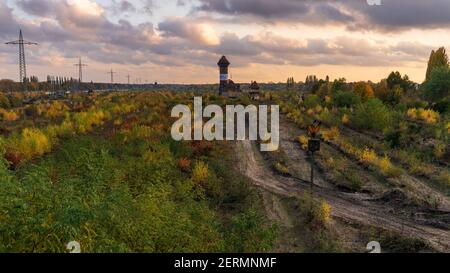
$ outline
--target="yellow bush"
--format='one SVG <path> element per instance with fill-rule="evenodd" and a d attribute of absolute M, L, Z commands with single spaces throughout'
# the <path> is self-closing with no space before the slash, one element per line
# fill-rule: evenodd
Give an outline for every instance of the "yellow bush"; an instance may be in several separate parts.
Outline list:
<path fill-rule="evenodd" d="M 327 129 L 323 130 L 322 135 L 325 141 L 332 141 L 338 138 L 339 138 L 340 134 L 339 129 L 336 127 L 332 127 L 331 129 Z"/>
<path fill-rule="evenodd" d="M 374 150 L 367 148 L 364 149 L 364 150 L 360 152 L 359 159 L 362 163 L 369 164 L 376 164 L 378 160 L 378 157 Z"/>
<path fill-rule="evenodd" d="M 342 117 L 342 122 L 344 125 L 348 125 L 350 120 L 349 121 L 349 116 L 346 114 L 345 113 Z"/>
<path fill-rule="evenodd" d="M 301 147 L 303 150 L 307 150 L 308 148 L 308 137 L 304 135 L 302 135 L 298 137 L 298 142 L 300 143 Z"/>
<path fill-rule="evenodd" d="M 72 122 L 71 123 L 70 119 L 66 119 L 59 125 L 51 125 L 47 127 L 47 133 L 48 137 L 52 139 L 57 137 L 73 135 L 74 133 L 74 128 Z"/>
<path fill-rule="evenodd" d="M 412 109 L 408 109 L 407 113 L 407 117 L 414 120 L 417 118 L 417 109 L 415 108 L 410 108 Z"/>
<path fill-rule="evenodd" d="M 439 113 L 429 109 L 425 110 L 426 109 L 419 109 L 419 113 L 418 113 L 421 120 L 422 120 L 429 124 L 435 124 L 439 121 L 439 117 L 440 119 Z"/>
<path fill-rule="evenodd" d="M 207 179 L 208 179 L 210 175 L 209 173 L 209 169 L 207 164 L 201 161 L 198 161 L 194 166 L 192 173 L 192 180 L 197 183 L 205 183 Z"/>
<path fill-rule="evenodd" d="M 19 152 L 25 159 L 30 159 L 35 156 L 39 156 L 45 154 L 51 150 L 51 144 L 49 139 L 41 130 L 33 128 L 24 128 L 20 136 L 11 138 L 8 147 L 12 150 Z"/>
<path fill-rule="evenodd" d="M 393 165 L 390 160 L 388 156 L 386 155 L 385 157 L 380 160 L 379 159 L 378 166 L 382 174 L 388 177 L 396 177 L 400 176 L 402 172 L 401 169 L 398 168 L 394 166 Z"/>
<path fill-rule="evenodd" d="M 447 130 L 450 135 L 450 123 L 449 121 L 446 125 Z"/>
<path fill-rule="evenodd" d="M 85 133 L 90 132 L 93 130 L 93 126 L 99 126 L 103 124 L 104 120 L 109 119 L 110 117 L 109 113 L 105 111 L 101 110 L 90 110 L 86 112 L 76 113 L 74 116 L 75 127 L 77 132 L 81 133 Z"/>
<path fill-rule="evenodd" d="M 58 101 L 54 101 L 48 108 L 45 113 L 45 116 L 48 118 L 57 118 L 65 115 L 65 112 L 69 110 L 67 106 L 62 102 Z"/>
<path fill-rule="evenodd" d="M 320 114 L 323 110 L 323 107 L 321 105 L 317 105 L 314 109 L 314 111 L 316 114 Z"/>
<path fill-rule="evenodd" d="M 410 108 L 412 109 L 408 109 L 407 114 L 406 114 L 409 119 L 416 120 L 420 120 L 425 122 L 428 124 L 435 124 L 439 121 L 440 117 L 439 113 L 434 111 L 430 109 L 426 109 L 420 108 L 418 109 L 414 108 Z"/>
<path fill-rule="evenodd" d="M 318 209 L 318 219 L 321 223 L 325 225 L 329 223 L 331 218 L 331 206 L 325 201 L 323 201 Z"/>

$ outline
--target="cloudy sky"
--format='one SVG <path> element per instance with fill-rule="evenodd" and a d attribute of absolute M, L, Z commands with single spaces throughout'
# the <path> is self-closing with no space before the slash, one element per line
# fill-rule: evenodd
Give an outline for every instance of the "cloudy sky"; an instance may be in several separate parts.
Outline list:
<path fill-rule="evenodd" d="M 348 81 L 365 80 L 378 81 L 394 69 L 407 74 L 414 80 L 420 83 L 424 78 L 427 60 L 431 50 L 443 46 L 450 48 L 450 0 L 381 0 L 382 6 L 369 6 L 365 0 L 109 0 L 0 0 L 0 78 L 18 79 L 17 47 L 2 43 L 12 40 L 17 40 L 19 29 L 23 30 L 26 41 L 39 42 L 38 46 L 27 47 L 28 75 L 36 75 L 43 80 L 48 75 L 56 75 L 77 77 L 77 69 L 74 65 L 79 57 L 90 66 L 85 68 L 84 81 L 108 82 L 109 78 L 107 71 L 114 68 L 116 82 L 126 82 L 129 73 L 133 82 L 139 77 L 142 82 L 189 83 L 209 83 L 218 81 L 218 70 L 216 64 L 221 55 L 227 55 L 231 63 L 231 73 L 233 80 L 240 82 L 255 80 L 262 82 L 283 81 L 292 75 L 297 80 L 304 80 L 308 74 L 334 78 L 345 77 Z"/>

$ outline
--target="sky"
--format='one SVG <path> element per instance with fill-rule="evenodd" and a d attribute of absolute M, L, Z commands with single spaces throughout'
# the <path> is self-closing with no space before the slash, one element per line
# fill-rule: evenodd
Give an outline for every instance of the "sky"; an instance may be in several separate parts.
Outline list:
<path fill-rule="evenodd" d="M 18 47 L 3 43 L 18 39 L 19 28 L 23 31 L 25 40 L 37 42 L 37 46 L 26 46 L 27 74 L 38 76 L 41 81 L 49 75 L 79 78 L 76 64 L 79 58 L 89 66 L 83 68 L 83 81 L 110 82 L 110 77 L 107 72 L 114 69 L 115 82 L 126 83 L 128 74 L 132 82 L 189 83 L 216 83 L 219 79 L 217 61 L 225 54 L 231 63 L 230 75 L 235 82 L 285 82 L 288 77 L 294 77 L 296 81 L 304 81 L 307 75 L 317 75 L 320 79 L 328 75 L 333 79 L 344 77 L 349 81 L 379 81 L 393 71 L 399 71 L 418 83 L 424 80 L 427 61 L 431 51 L 442 46 L 450 49 L 450 0 L 380 0 L 382 5 L 369 5 L 367 0 L 112 0 L 0 0 L 0 78 L 18 79 Z"/>

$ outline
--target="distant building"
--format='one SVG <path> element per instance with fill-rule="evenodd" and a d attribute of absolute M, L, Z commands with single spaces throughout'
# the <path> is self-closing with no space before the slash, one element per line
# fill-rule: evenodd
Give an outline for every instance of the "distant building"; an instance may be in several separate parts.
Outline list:
<path fill-rule="evenodd" d="M 255 81 L 253 81 L 250 86 L 250 91 L 249 93 L 252 100 L 259 100 L 260 98 L 260 88 L 257 82 Z"/>
<path fill-rule="evenodd" d="M 241 90 L 240 91 L 240 86 L 239 84 L 235 84 L 230 78 L 229 80 L 228 68 L 230 64 L 230 63 L 225 56 L 222 56 L 218 63 L 220 75 L 219 95 L 222 96 L 227 96 L 231 98 L 236 98 L 239 94 Z"/>

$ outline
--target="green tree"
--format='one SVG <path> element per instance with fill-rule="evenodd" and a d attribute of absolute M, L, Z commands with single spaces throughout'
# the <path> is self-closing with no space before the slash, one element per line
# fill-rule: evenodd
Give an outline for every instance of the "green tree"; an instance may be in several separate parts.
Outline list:
<path fill-rule="evenodd" d="M 351 107 L 360 103 L 361 102 L 361 98 L 359 96 L 352 92 L 344 91 L 338 91 L 335 95 L 333 99 L 333 102 L 335 106 L 340 107 Z"/>
<path fill-rule="evenodd" d="M 351 118 L 353 124 L 360 128 L 367 129 L 382 130 L 386 128 L 391 123 L 392 119 L 392 115 L 388 108 L 384 105 L 382 101 L 378 99 L 371 99 L 364 103 L 359 105 L 356 109 Z"/>
<path fill-rule="evenodd" d="M 429 78 L 424 85 L 425 96 L 432 100 L 439 100 L 449 96 L 450 88 L 450 69 L 447 65 L 447 67 L 439 67 L 433 70 Z"/>
<path fill-rule="evenodd" d="M 428 81 L 429 80 L 434 69 L 441 67 L 448 67 L 449 65 L 449 61 L 448 56 L 444 47 L 442 47 L 435 51 L 433 50 L 430 55 L 429 62 L 428 60 L 428 65 L 426 75 L 426 81 Z"/>

